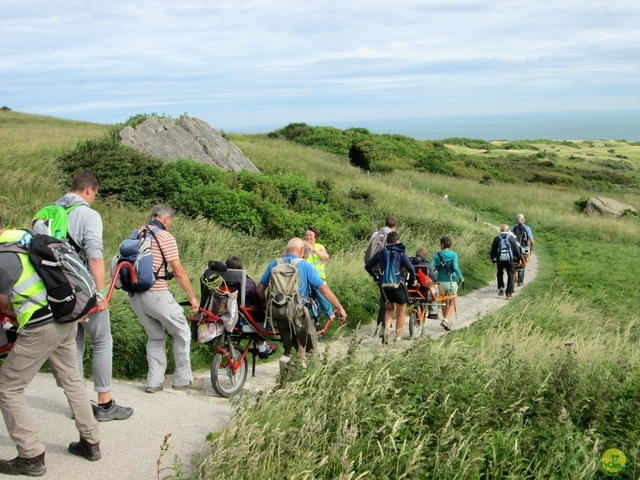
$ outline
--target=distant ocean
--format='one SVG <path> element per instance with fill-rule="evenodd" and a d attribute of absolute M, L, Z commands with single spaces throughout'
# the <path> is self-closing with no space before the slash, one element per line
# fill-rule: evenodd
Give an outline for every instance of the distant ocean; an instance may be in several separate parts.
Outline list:
<path fill-rule="evenodd" d="M 374 133 L 383 133 L 400 134 L 423 140 L 434 140 L 455 137 L 462 137 L 487 140 L 513 140 L 536 139 L 561 140 L 585 140 L 590 139 L 640 141 L 640 111 L 626 111 L 622 112 L 585 112 L 575 113 L 500 115 L 482 116 L 448 117 L 399 120 L 375 120 L 355 122 L 337 122 L 331 125 L 337 128 L 363 127 Z"/>
<path fill-rule="evenodd" d="M 292 120 L 291 122 L 304 122 L 314 126 L 331 126 L 342 129 L 353 127 L 363 127 L 374 133 L 399 134 L 422 140 L 435 140 L 453 137 L 462 137 L 487 140 L 531 140 L 536 139 L 559 140 L 591 140 L 589 139 L 640 141 L 640 110 L 632 111 L 586 112 L 542 114 L 521 114 L 476 116 L 472 115 L 388 120 L 360 120 L 317 123 L 301 120 Z M 229 132 L 244 133 L 265 133 L 287 126 L 283 124 L 257 127 L 224 128 Z"/>

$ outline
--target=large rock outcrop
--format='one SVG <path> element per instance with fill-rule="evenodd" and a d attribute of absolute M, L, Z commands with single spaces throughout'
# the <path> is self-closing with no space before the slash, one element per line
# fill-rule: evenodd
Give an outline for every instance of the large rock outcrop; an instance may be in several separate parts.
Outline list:
<path fill-rule="evenodd" d="M 622 203 L 616 200 L 604 197 L 592 197 L 587 201 L 586 208 L 587 212 L 620 217 L 624 216 L 626 211 L 631 211 L 637 213 L 636 209 L 630 205 Z"/>
<path fill-rule="evenodd" d="M 182 115 L 177 125 L 170 117 L 160 118 L 153 116 L 149 118 L 135 128 L 128 126 L 122 129 L 119 134 L 120 139 L 123 144 L 167 161 L 188 158 L 229 171 L 239 171 L 243 169 L 255 172 L 259 171 L 236 145 L 226 139 L 208 124 L 203 121 Z"/>

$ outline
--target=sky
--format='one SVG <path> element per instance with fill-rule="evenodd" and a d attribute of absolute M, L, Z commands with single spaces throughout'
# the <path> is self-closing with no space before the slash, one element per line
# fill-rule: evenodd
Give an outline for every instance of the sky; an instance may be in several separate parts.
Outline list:
<path fill-rule="evenodd" d="M 165 114 L 176 118 L 184 113 L 211 123 L 214 128 L 232 132 L 268 131 L 295 122 L 323 125 L 365 126 L 366 122 L 417 118 L 567 112 L 640 111 L 640 1 L 588 2 L 581 0 L 356 0 L 342 1 L 266 0 L 102 1 L 0 0 L 0 105 L 21 112 L 103 123 L 120 123 L 139 113 Z"/>

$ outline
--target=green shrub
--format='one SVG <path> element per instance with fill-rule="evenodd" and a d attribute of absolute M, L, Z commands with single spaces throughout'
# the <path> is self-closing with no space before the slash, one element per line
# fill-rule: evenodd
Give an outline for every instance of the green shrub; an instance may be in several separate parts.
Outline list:
<path fill-rule="evenodd" d="M 161 160 L 123 145 L 112 138 L 106 138 L 101 140 L 89 140 L 78 143 L 75 149 L 58 157 L 58 165 L 66 176 L 65 181 L 66 186 L 70 188 L 72 176 L 78 171 L 84 169 L 90 169 L 95 171 L 101 179 L 101 185 L 100 194 L 124 202 L 129 202 L 143 206 L 149 206 L 160 202 L 166 197 L 161 180 L 164 164 Z"/>
<path fill-rule="evenodd" d="M 586 212 L 587 205 L 589 198 L 590 197 L 582 197 L 574 202 L 574 209 L 578 212 Z"/>

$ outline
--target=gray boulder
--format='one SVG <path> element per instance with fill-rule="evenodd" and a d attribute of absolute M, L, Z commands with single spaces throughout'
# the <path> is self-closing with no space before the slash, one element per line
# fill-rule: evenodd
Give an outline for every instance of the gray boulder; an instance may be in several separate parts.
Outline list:
<path fill-rule="evenodd" d="M 631 211 L 637 213 L 636 209 L 630 205 L 622 203 L 616 200 L 604 197 L 592 197 L 587 201 L 586 208 L 587 212 L 620 217 L 624 216 L 626 211 L 630 210 Z"/>
<path fill-rule="evenodd" d="M 195 161 L 218 167 L 227 171 L 239 171 L 243 169 L 255 172 L 259 171 L 237 146 L 223 137 L 206 122 L 183 115 L 179 118 L 179 125 L 170 117 L 160 118 L 153 116 L 134 128 L 128 126 L 122 129 L 119 134 L 120 139 L 123 144 L 167 161 L 190 158 Z"/>

